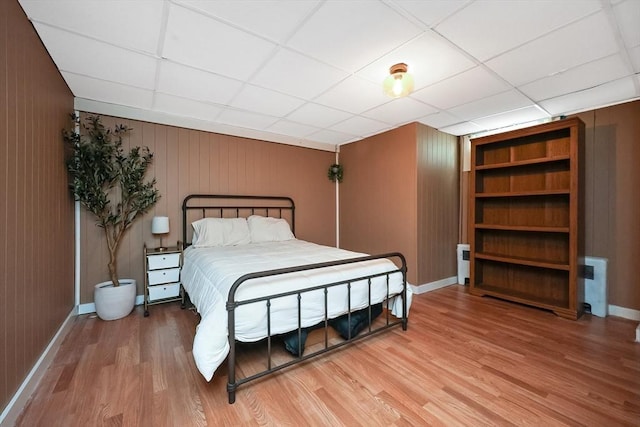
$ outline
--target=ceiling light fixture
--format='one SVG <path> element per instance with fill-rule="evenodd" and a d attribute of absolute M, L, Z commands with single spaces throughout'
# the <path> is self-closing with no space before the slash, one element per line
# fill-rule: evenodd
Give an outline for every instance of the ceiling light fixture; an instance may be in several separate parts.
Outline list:
<path fill-rule="evenodd" d="M 403 63 L 399 63 L 390 67 L 390 75 L 386 77 L 383 83 L 383 91 L 389 96 L 393 98 L 398 98 L 404 96 L 406 96 L 411 93 L 414 87 L 414 83 L 413 76 L 407 72 L 407 64 Z"/>

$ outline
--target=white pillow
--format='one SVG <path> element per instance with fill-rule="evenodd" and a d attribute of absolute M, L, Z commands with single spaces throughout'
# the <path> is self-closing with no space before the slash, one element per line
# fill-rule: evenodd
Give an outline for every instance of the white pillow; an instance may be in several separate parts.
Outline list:
<path fill-rule="evenodd" d="M 247 220 L 250 232 L 251 240 L 252 243 L 279 241 L 283 241 L 295 239 L 288 222 L 284 219 L 268 217 L 264 217 L 256 215 L 252 215 Z"/>
<path fill-rule="evenodd" d="M 193 230 L 192 245 L 195 247 L 228 246 L 247 244 L 250 243 L 250 233 L 246 218 L 204 218 L 192 223 Z"/>

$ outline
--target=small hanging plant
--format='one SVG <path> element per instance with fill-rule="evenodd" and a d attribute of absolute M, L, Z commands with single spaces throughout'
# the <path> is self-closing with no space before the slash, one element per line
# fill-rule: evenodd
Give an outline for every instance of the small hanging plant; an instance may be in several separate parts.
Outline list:
<path fill-rule="evenodd" d="M 332 164 L 329 168 L 327 174 L 328 178 L 333 182 L 336 182 L 336 180 L 340 183 L 342 182 L 343 178 L 343 169 L 342 165 L 338 164 Z"/>

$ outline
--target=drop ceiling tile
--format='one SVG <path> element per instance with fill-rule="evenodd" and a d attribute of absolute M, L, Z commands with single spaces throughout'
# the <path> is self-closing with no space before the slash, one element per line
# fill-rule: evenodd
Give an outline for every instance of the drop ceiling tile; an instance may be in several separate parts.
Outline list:
<path fill-rule="evenodd" d="M 80 36 L 42 24 L 34 24 L 41 38 L 45 40 L 47 49 L 52 58 L 60 70 L 93 77 L 99 79 L 152 90 L 158 60 L 148 55 L 137 53 Z M 73 45 L 73 49 L 68 48 Z"/>
<path fill-rule="evenodd" d="M 287 120 L 280 120 L 267 128 L 268 131 L 271 132 L 298 137 L 302 138 L 307 136 L 320 130 L 316 127 L 294 122 Z"/>
<path fill-rule="evenodd" d="M 253 129 L 263 130 L 275 123 L 278 119 L 277 117 L 237 110 L 226 108 L 220 114 L 215 121 L 222 123 L 238 127 Z"/>
<path fill-rule="evenodd" d="M 504 52 L 535 39 L 551 31 L 583 17 L 600 9 L 601 5 L 600 0 L 566 0 L 562 1 L 544 0 L 523 0 L 519 1 L 475 1 L 437 26 L 435 30 L 479 60 L 483 62 Z"/>
<path fill-rule="evenodd" d="M 370 63 L 373 58 L 377 58 L 421 33 L 421 28 L 405 18 L 382 2 L 376 1 L 351 0 L 353 1 L 329 1 L 324 3 L 287 42 L 287 46 L 332 65 L 351 72 L 355 71 Z"/>
<path fill-rule="evenodd" d="M 450 15 L 464 6 L 470 0 L 427 1 L 421 0 L 394 0 L 393 3 L 397 5 L 424 23 L 427 27 L 432 27 Z"/>
<path fill-rule="evenodd" d="M 156 54 L 159 41 L 164 2 L 150 0 L 138 1 L 123 0 L 95 1 L 60 0 L 53 1 L 31 0 L 20 0 L 20 3 L 30 19 L 75 32 L 119 46 L 149 53 Z"/>
<path fill-rule="evenodd" d="M 626 46 L 629 48 L 640 46 L 640 1 L 636 0 L 628 0 L 618 4 L 614 8 L 614 13 L 623 38 Z"/>
<path fill-rule="evenodd" d="M 152 91 L 142 89 L 134 87 L 92 78 L 63 71 L 61 73 L 75 97 L 138 108 L 146 109 L 150 109 L 152 105 L 153 95 Z"/>
<path fill-rule="evenodd" d="M 258 71 L 251 82 L 256 85 L 301 98 L 308 99 L 314 98 L 349 75 L 344 72 L 299 54 L 286 49 L 281 49 Z"/>
<path fill-rule="evenodd" d="M 304 100 L 259 87 L 246 84 L 229 105 L 248 111 L 275 116 L 285 116 L 304 104 Z"/>
<path fill-rule="evenodd" d="M 520 90 L 535 101 L 539 101 L 582 90 L 602 84 L 612 80 L 616 80 L 629 74 L 630 71 L 620 55 L 616 54 L 605 58 L 600 59 L 536 81 L 519 87 Z"/>
<path fill-rule="evenodd" d="M 185 98 L 191 98 L 195 100 L 221 104 L 227 104 L 241 88 L 242 84 L 240 81 L 234 80 L 208 72 L 199 70 L 179 64 L 163 60 L 160 65 L 160 69 L 158 77 L 157 91 Z"/>
<path fill-rule="evenodd" d="M 621 102 L 635 98 L 640 97 L 640 93 L 638 89 L 640 82 L 634 81 L 634 77 L 629 76 L 612 82 L 578 92 L 554 98 L 540 102 L 540 105 L 552 115 L 558 115 L 587 110 Z"/>
<path fill-rule="evenodd" d="M 354 116 L 331 127 L 331 130 L 364 137 L 378 133 L 391 128 L 389 124 L 363 117 L 358 116 Z"/>
<path fill-rule="evenodd" d="M 487 62 L 486 65 L 515 86 L 519 86 L 610 55 L 618 52 L 618 46 L 604 12 L 600 12 L 547 35 Z"/>
<path fill-rule="evenodd" d="M 502 113 L 476 119 L 472 121 L 484 129 L 497 129 L 513 125 L 531 122 L 546 118 L 550 118 L 548 114 L 540 108 L 536 106 L 528 106 L 528 107 L 507 111 Z"/>
<path fill-rule="evenodd" d="M 411 96 L 411 97 L 444 110 L 502 92 L 510 88 L 508 85 L 488 71 L 483 67 L 479 66 L 455 76 L 415 92 Z"/>
<path fill-rule="evenodd" d="M 237 0 L 219 0 L 213 1 L 191 0 L 177 0 L 177 2 L 202 11 L 205 13 L 242 28 L 255 34 L 263 36 L 278 43 L 283 43 L 303 21 L 321 2 L 316 0 L 297 1 Z"/>
<path fill-rule="evenodd" d="M 338 145 L 360 139 L 358 136 L 330 130 L 324 128 L 323 130 L 310 134 L 307 138 L 314 141 L 321 142 Z"/>
<path fill-rule="evenodd" d="M 223 109 L 217 106 L 188 99 L 160 93 L 156 93 L 155 97 L 153 110 L 156 111 L 172 114 L 177 116 L 193 118 L 206 121 L 214 121 Z"/>
<path fill-rule="evenodd" d="M 286 117 L 288 119 L 297 122 L 314 126 L 321 128 L 328 127 L 334 124 L 352 117 L 354 115 L 348 113 L 313 103 L 309 103 L 304 105 Z"/>
<path fill-rule="evenodd" d="M 639 73 L 640 71 L 640 46 L 636 47 L 636 48 L 629 50 L 629 53 L 631 60 L 635 73 Z"/>
<path fill-rule="evenodd" d="M 446 112 L 441 111 L 431 114 L 427 115 L 418 119 L 417 121 L 432 128 L 439 129 L 460 123 L 461 119 Z"/>
<path fill-rule="evenodd" d="M 420 117 L 436 112 L 436 109 L 421 102 L 415 100 L 409 97 L 399 98 L 365 112 L 362 115 L 369 118 L 392 125 L 399 125 L 414 121 Z"/>
<path fill-rule="evenodd" d="M 453 135 L 458 136 L 462 135 L 466 135 L 479 132 L 485 129 L 472 122 L 463 122 L 440 128 L 438 129 L 441 131 Z"/>
<path fill-rule="evenodd" d="M 162 56 L 175 62 L 181 63 L 236 79 L 243 80 L 251 76 L 271 54 L 275 47 L 273 43 L 213 19 L 171 3 Z"/>
<path fill-rule="evenodd" d="M 465 120 L 470 120 L 520 108 L 531 106 L 533 102 L 516 90 L 514 89 L 455 107 L 449 110 L 450 113 Z"/>
<path fill-rule="evenodd" d="M 392 65 L 405 62 L 408 66 L 408 71 L 414 76 L 415 90 L 419 89 L 469 69 L 477 65 L 466 54 L 455 47 L 433 31 L 427 31 L 422 35 L 392 51 L 355 74 L 381 85 L 385 77 L 389 75 L 389 69 Z"/>
<path fill-rule="evenodd" d="M 383 93 L 382 84 L 375 84 L 355 76 L 351 76 L 336 85 L 318 97 L 314 99 L 314 102 L 355 114 L 358 114 L 379 105 L 390 101 L 390 98 Z"/>

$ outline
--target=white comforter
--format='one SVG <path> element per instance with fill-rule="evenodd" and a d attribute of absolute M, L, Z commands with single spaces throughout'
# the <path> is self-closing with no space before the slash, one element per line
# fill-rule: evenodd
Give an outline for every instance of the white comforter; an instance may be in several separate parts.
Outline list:
<path fill-rule="evenodd" d="M 236 279 L 247 273 L 357 257 L 366 255 L 294 239 L 282 242 L 257 243 L 235 246 L 196 248 L 190 247 L 185 251 L 182 278 L 183 285 L 201 316 L 201 322 L 197 327 L 193 347 L 193 355 L 198 368 L 207 381 L 211 380 L 216 369 L 225 359 L 229 351 L 226 302 L 229 290 Z M 244 283 L 236 293 L 236 301 L 329 283 L 379 272 L 396 270 L 396 266 L 389 260 L 382 259 L 365 262 L 252 280 Z M 265 301 L 238 307 L 235 312 L 236 320 L 236 339 L 245 342 L 259 341 L 267 336 L 267 316 Z M 296 329 L 298 316 L 297 295 L 272 300 L 271 311 L 271 335 L 287 332 Z M 324 320 L 324 292 L 320 290 L 302 294 L 301 322 L 303 327 L 312 326 Z M 329 317 L 333 318 L 347 312 L 347 288 L 343 285 L 330 289 L 328 294 Z M 351 284 L 351 309 L 365 308 L 369 303 L 366 280 Z M 374 279 L 371 294 L 371 303 L 383 302 L 387 294 L 385 276 Z M 399 293 L 402 289 L 402 275 L 395 272 L 390 278 L 389 294 Z M 400 317 L 402 313 L 402 302 L 399 296 L 392 301 L 393 314 Z M 410 303 L 410 290 L 408 289 L 407 308 Z"/>

